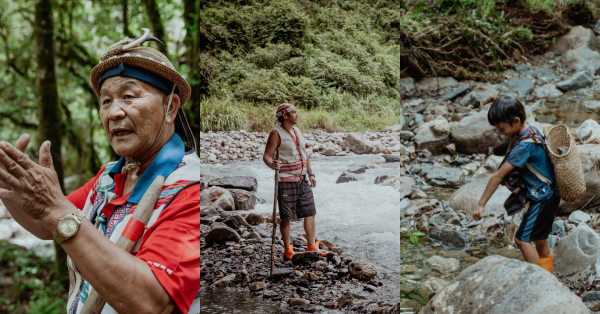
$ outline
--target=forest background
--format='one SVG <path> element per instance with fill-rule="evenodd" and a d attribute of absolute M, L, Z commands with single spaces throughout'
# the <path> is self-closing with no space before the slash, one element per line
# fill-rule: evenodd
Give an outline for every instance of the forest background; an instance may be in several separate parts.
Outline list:
<path fill-rule="evenodd" d="M 116 0 L 94 1 L 72 0 L 0 0 L 0 139 L 14 143 L 21 134 L 28 133 L 33 137 L 26 153 L 37 162 L 39 145 L 46 140 L 51 140 L 53 160 L 64 192 L 68 193 L 84 184 L 107 162 L 118 158 L 108 143 L 98 115 L 98 100 L 89 83 L 89 74 L 107 48 L 124 37 L 139 37 L 143 26 L 167 45 L 147 44 L 164 52 L 192 86 L 192 95 L 185 108 L 193 132 L 244 129 L 251 131 L 264 131 L 273 127 L 273 111 L 279 103 L 290 102 L 299 107 L 301 127 L 308 131 L 319 128 L 331 131 L 380 129 L 400 122 L 399 90 L 400 66 L 400 2 L 393 0 L 338 0 L 330 1 L 292 0 L 218 1 L 196 0 Z M 0 313 L 63 313 L 67 299 L 68 281 L 64 251 L 55 245 L 57 260 L 38 256 L 34 251 L 0 240 Z"/>

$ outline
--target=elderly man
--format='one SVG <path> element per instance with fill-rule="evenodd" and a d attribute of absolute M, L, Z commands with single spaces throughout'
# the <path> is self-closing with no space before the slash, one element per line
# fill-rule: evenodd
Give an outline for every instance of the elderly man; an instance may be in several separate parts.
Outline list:
<path fill-rule="evenodd" d="M 52 161 L 49 141 L 40 145 L 39 166 L 22 153 L 29 143 L 29 135 L 23 135 L 14 146 L 5 141 L 0 142 L 0 197 L 15 220 L 37 237 L 56 240 L 67 251 L 70 285 L 67 313 L 80 313 L 92 288 L 107 302 L 101 313 L 199 313 L 199 283 L 200 272 L 199 159 L 195 153 L 193 137 L 180 107 L 189 99 L 190 87 L 165 56 L 155 49 L 139 46 L 149 38 L 147 29 L 144 35 L 134 40 L 123 40 L 112 47 L 92 71 L 91 84 L 100 98 L 100 118 L 111 146 L 122 158 L 105 166 L 85 185 L 67 196 L 63 195 Z M 147 226 L 131 254 L 115 245 L 145 191 L 158 175 L 165 176 L 165 181 Z M 184 141 L 188 142 L 190 148 L 184 147 Z"/>
<path fill-rule="evenodd" d="M 315 221 L 316 209 L 311 187 L 316 187 L 316 178 L 312 171 L 309 158 L 306 152 L 305 138 L 300 129 L 294 126 L 297 122 L 298 115 L 294 106 L 288 103 L 284 103 L 277 108 L 276 115 L 280 125 L 270 132 L 265 149 L 263 160 L 268 167 L 275 170 L 279 169 L 278 186 L 278 200 L 281 223 L 280 230 L 284 244 L 284 258 L 291 260 L 294 253 L 293 247 L 290 243 L 290 219 L 304 218 L 304 228 L 307 238 L 307 251 L 319 250 L 319 242 L 315 242 Z M 306 179 L 307 173 L 310 179 L 310 186 Z"/>

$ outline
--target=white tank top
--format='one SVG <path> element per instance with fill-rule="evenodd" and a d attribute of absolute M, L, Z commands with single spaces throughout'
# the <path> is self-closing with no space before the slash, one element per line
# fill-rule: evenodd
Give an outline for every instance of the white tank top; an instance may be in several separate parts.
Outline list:
<path fill-rule="evenodd" d="M 279 182 L 298 182 L 304 177 L 307 171 L 307 162 L 308 156 L 306 152 L 306 141 L 303 134 L 297 127 L 293 127 L 289 132 L 281 126 L 277 126 L 274 130 L 279 134 L 280 144 L 278 148 L 279 152 L 280 169 L 279 174 Z M 296 142 L 292 136 L 293 134 L 296 139 Z M 274 152 L 273 160 L 276 156 Z"/>

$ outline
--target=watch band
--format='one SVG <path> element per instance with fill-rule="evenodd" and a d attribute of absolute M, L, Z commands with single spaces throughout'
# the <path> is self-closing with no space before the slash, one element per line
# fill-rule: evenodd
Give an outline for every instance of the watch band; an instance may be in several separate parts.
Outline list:
<path fill-rule="evenodd" d="M 78 228 L 82 221 L 85 216 L 81 210 L 77 209 L 71 213 L 66 215 L 59 220 L 59 225 L 64 219 L 68 217 L 71 217 L 77 222 L 78 226 Z M 59 231 L 59 229 L 58 225 L 56 229 L 54 232 L 54 240 L 59 244 L 72 237 L 76 234 L 78 230 L 72 235 L 68 237 L 62 235 Z"/>
<path fill-rule="evenodd" d="M 309 174 L 309 178 L 311 176 L 316 178 L 317 177 L 313 174 Z"/>

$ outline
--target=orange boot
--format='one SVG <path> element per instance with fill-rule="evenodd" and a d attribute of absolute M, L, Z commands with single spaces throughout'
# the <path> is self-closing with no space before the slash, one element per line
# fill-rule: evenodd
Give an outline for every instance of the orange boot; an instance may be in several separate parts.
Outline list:
<path fill-rule="evenodd" d="M 294 254 L 293 245 L 290 244 L 288 248 L 284 250 L 284 258 L 290 260 L 291 260 Z"/>
<path fill-rule="evenodd" d="M 320 249 L 319 247 L 319 243 L 321 242 L 317 241 L 316 240 L 314 248 L 313 246 L 312 248 L 307 242 L 307 247 L 306 252 L 319 250 Z M 326 256 L 326 254 L 328 253 L 325 252 L 321 253 L 321 256 Z"/>
<path fill-rule="evenodd" d="M 533 264 L 535 264 L 550 272 L 551 273 L 553 273 L 553 254 L 551 253 L 550 255 L 544 256 L 540 256 L 540 261 L 536 263 Z"/>

